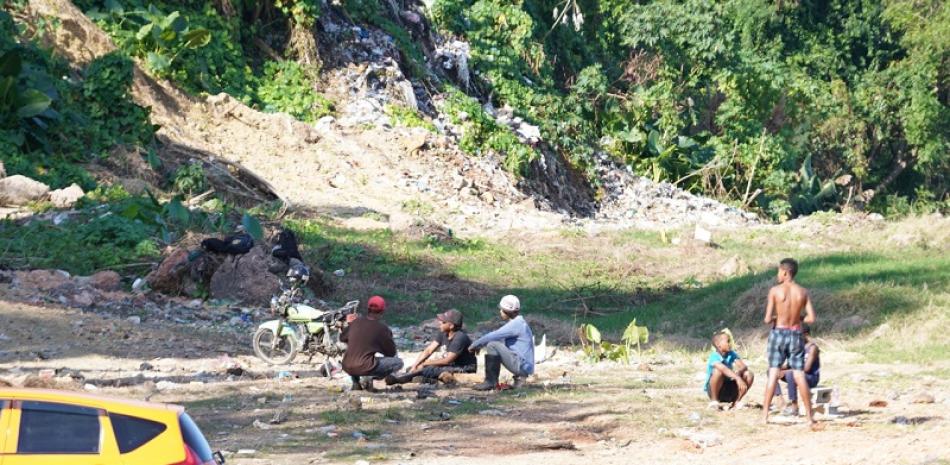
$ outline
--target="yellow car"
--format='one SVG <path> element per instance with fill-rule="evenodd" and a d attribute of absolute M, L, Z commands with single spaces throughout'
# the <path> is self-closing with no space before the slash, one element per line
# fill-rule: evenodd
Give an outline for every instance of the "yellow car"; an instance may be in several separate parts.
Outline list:
<path fill-rule="evenodd" d="M 0 465 L 218 465 L 224 462 L 220 453 L 212 453 L 210 446 L 197 426 L 180 406 L 126 400 L 76 392 L 38 389 L 0 388 Z"/>

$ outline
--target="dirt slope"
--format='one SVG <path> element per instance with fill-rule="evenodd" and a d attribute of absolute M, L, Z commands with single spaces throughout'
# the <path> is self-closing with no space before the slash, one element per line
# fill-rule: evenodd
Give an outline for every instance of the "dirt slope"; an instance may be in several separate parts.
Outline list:
<path fill-rule="evenodd" d="M 438 136 L 423 131 L 389 127 L 365 131 L 345 129 L 333 123 L 310 126 L 283 114 L 268 114 L 254 110 L 224 94 L 202 100 L 185 94 L 166 81 L 152 78 L 137 67 L 132 95 L 138 104 L 152 108 L 152 122 L 161 126 L 158 136 L 164 143 L 163 157 L 204 159 L 217 157 L 238 163 L 270 182 L 280 196 L 295 208 L 315 211 L 345 219 L 367 215 L 401 229 L 411 224 L 413 206 L 421 208 L 429 220 L 444 222 L 457 229 L 510 227 L 545 228 L 561 224 L 562 216 L 538 211 L 528 197 L 514 188 L 515 180 L 495 166 L 462 156 Z M 72 62 L 81 65 L 116 48 L 111 39 L 67 0 L 32 0 L 29 5 L 36 14 L 58 19 L 61 24 L 50 36 L 50 44 Z M 478 189 L 464 201 L 450 199 L 446 192 L 463 182 Z"/>

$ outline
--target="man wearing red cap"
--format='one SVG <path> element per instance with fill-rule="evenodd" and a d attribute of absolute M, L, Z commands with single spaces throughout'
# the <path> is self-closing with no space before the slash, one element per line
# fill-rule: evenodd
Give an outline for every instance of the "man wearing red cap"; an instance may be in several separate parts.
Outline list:
<path fill-rule="evenodd" d="M 440 333 L 424 350 L 413 365 L 406 373 L 385 378 L 387 384 L 398 384 L 407 383 L 417 376 L 422 376 L 426 382 L 435 383 L 443 373 L 475 373 L 477 369 L 477 358 L 469 350 L 471 339 L 462 329 L 463 323 L 463 315 L 459 310 L 451 309 L 437 315 Z M 431 355 L 441 347 L 445 347 L 445 353 L 440 357 L 430 359 Z"/>
<path fill-rule="evenodd" d="M 396 357 L 397 351 L 391 330 L 380 320 L 385 310 L 386 303 L 381 296 L 373 296 L 368 300 L 367 307 L 368 312 L 366 317 L 354 319 L 340 336 L 340 340 L 348 344 L 342 362 L 344 371 L 351 375 L 353 383 L 352 390 L 360 390 L 364 389 L 373 390 L 373 380 L 383 378 L 397 371 L 403 367 L 403 362 L 400 358 Z M 383 357 L 375 357 L 378 352 Z"/>

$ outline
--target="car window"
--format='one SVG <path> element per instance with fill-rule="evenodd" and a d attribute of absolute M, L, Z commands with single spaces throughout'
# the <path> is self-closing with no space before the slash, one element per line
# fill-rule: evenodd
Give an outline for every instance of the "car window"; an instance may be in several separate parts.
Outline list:
<path fill-rule="evenodd" d="M 97 409 L 61 404 L 31 401 L 24 401 L 21 405 L 21 415 L 17 453 L 24 454 L 95 454 L 99 452 L 100 440 L 100 426 Z"/>
<path fill-rule="evenodd" d="M 182 432 L 183 438 L 186 443 L 196 454 L 202 463 L 213 462 L 214 458 L 210 446 L 201 431 L 188 414 L 183 412 L 179 417 L 180 425 Z"/>
<path fill-rule="evenodd" d="M 109 413 L 110 419 L 117 441 L 120 453 L 125 454 L 131 452 L 145 444 L 159 435 L 167 429 L 166 425 L 162 423 L 136 417 L 112 413 Z"/>

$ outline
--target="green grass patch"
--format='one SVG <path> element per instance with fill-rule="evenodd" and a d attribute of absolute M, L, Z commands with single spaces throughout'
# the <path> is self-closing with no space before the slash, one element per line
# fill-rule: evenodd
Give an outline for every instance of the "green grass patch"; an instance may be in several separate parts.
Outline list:
<path fill-rule="evenodd" d="M 843 333 L 835 326 L 841 319 L 853 316 L 865 318 L 872 327 L 890 321 L 897 325 L 906 325 L 908 319 L 918 318 L 921 313 L 931 307 L 933 314 L 946 313 L 950 271 L 950 257 L 938 256 L 919 250 L 906 250 L 899 254 L 841 254 L 806 258 L 800 263 L 799 282 L 811 291 L 818 317 L 815 331 L 822 335 L 835 334 L 847 337 L 864 333 Z M 620 331 L 634 316 L 641 323 L 665 333 L 704 337 L 725 326 L 735 329 L 751 329 L 761 325 L 768 288 L 773 284 L 773 270 L 717 282 L 698 289 L 677 292 L 657 301 L 631 311 L 594 319 L 594 323 L 604 330 Z M 935 360 L 948 349 L 946 343 L 938 343 L 936 333 L 930 342 L 914 345 L 881 337 L 866 345 L 871 359 L 893 359 L 897 356 L 918 360 Z"/>

